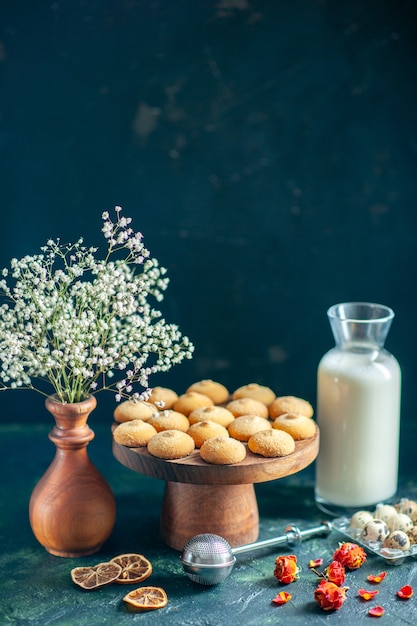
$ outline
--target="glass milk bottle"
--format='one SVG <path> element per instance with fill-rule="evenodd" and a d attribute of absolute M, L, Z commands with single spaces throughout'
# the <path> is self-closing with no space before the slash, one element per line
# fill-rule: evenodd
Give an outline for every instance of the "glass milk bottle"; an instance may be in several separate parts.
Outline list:
<path fill-rule="evenodd" d="M 398 473 L 401 381 L 401 371 L 397 360 L 383 348 L 394 314 L 387 306 L 364 302 L 352 302 L 334 305 L 327 311 L 336 346 L 324 355 L 318 367 L 317 396 L 317 419 L 320 430 L 320 448 L 316 463 L 316 481 L 315 496 L 317 505 L 326 512 L 337 516 L 344 515 L 350 516 L 355 510 L 372 507 L 377 503 L 390 500 L 396 494 Z"/>

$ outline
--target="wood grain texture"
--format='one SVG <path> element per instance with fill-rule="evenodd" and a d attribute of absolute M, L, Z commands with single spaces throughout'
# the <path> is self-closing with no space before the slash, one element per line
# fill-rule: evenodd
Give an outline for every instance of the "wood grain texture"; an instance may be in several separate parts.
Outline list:
<path fill-rule="evenodd" d="M 56 445 L 56 454 L 50 466 L 35 488 L 31 496 L 29 508 L 30 525 L 35 536 L 48 552 L 56 556 L 71 557 L 85 556 L 97 552 L 113 530 L 116 516 L 116 509 L 114 497 L 110 487 L 88 457 L 87 446 L 95 435 L 86 423 L 89 413 L 97 406 L 94 396 L 82 402 L 71 404 L 63 404 L 55 400 L 53 396 L 46 399 L 46 407 L 54 416 L 56 423 L 48 438 Z"/>
<path fill-rule="evenodd" d="M 255 491 L 253 485 L 246 484 L 240 485 L 197 485 L 185 483 L 167 482 L 163 502 L 160 521 L 161 536 L 168 545 L 177 550 L 182 550 L 185 544 L 191 537 L 203 533 L 215 533 L 225 538 L 232 547 L 256 541 L 259 533 L 259 515 Z"/>
<path fill-rule="evenodd" d="M 116 459 L 128 468 L 151 477 L 173 482 L 214 485 L 222 484 L 235 485 L 260 483 L 284 477 L 296 473 L 311 464 L 317 456 L 319 448 L 319 430 L 316 426 L 316 434 L 312 438 L 296 442 L 295 450 L 292 454 L 285 457 L 269 459 L 253 454 L 248 449 L 246 459 L 237 465 L 216 465 L 208 464 L 200 458 L 199 451 L 195 450 L 191 455 L 181 459 L 170 461 L 157 458 L 149 454 L 146 448 L 128 448 L 116 443 L 113 439 L 113 453 Z"/>
<path fill-rule="evenodd" d="M 319 431 L 317 426 L 314 438 L 296 442 L 295 451 L 286 457 L 270 459 L 261 457 L 248 451 L 245 460 L 236 465 L 213 465 L 202 460 L 197 449 L 185 458 L 169 461 L 154 457 L 148 453 L 146 448 L 130 448 L 117 444 L 113 439 L 113 455 L 125 466 L 139 473 L 167 481 L 160 518 L 160 528 L 162 537 L 169 546 L 179 551 L 192 536 L 203 533 L 214 533 L 223 536 L 233 547 L 256 541 L 259 531 L 259 512 L 253 484 L 273 480 L 293 474 L 307 467 L 317 457 L 319 446 Z"/>

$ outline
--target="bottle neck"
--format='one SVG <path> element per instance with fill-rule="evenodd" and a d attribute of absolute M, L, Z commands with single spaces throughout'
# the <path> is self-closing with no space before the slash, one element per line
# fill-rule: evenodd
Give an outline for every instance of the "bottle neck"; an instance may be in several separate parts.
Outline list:
<path fill-rule="evenodd" d="M 371 303 L 346 303 L 333 306 L 328 311 L 328 317 L 337 347 L 341 349 L 358 352 L 371 352 L 380 351 L 384 348 L 385 340 L 389 331 L 394 314 L 388 307 Z"/>

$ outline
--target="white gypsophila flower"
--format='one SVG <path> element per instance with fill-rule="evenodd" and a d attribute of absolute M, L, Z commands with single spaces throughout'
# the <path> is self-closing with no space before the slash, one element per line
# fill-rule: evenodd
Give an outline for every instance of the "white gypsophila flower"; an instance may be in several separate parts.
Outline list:
<path fill-rule="evenodd" d="M 129 396 L 136 399 L 149 397 L 149 377 L 156 372 L 166 371 L 183 360 L 191 358 L 194 348 L 188 337 L 182 335 L 177 326 L 166 322 L 160 311 L 152 307 L 149 300 L 162 301 L 168 282 L 165 270 L 143 245 L 143 234 L 134 232 L 130 226 L 132 220 L 121 216 L 121 207 L 115 207 L 116 218 L 114 223 L 107 211 L 102 214 L 102 231 L 107 248 L 102 258 L 96 259 L 97 248 L 84 246 L 83 239 L 64 245 L 59 240 L 49 239 L 40 254 L 11 260 L 10 268 L 1 271 L 0 292 L 5 300 L 0 306 L 0 389 L 29 388 L 48 395 L 41 385 L 36 386 L 35 380 L 48 382 L 62 401 L 76 402 L 100 390 L 115 389 L 117 401 Z M 142 388 L 141 392 L 133 391 L 136 384 Z M 117 378 L 116 371 L 123 377 Z"/>

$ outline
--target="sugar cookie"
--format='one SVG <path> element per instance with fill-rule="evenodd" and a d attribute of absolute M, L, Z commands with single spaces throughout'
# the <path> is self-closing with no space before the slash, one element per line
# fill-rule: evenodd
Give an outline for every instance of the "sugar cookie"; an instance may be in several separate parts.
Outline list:
<path fill-rule="evenodd" d="M 148 442 L 157 432 L 154 427 L 147 422 L 139 419 L 131 420 L 119 424 L 113 431 L 113 436 L 116 443 L 129 447 L 141 447 L 146 446 Z"/>
<path fill-rule="evenodd" d="M 141 401 L 127 400 L 117 405 L 114 411 L 114 419 L 120 423 L 135 419 L 141 419 L 146 422 L 155 413 L 156 409 L 153 404 Z"/>
<path fill-rule="evenodd" d="M 246 455 L 246 447 L 239 441 L 235 439 L 223 437 L 215 437 L 205 441 L 200 448 L 200 456 L 205 461 L 212 464 L 226 465 L 239 463 L 245 459 Z"/>
<path fill-rule="evenodd" d="M 196 447 L 200 448 L 203 443 L 208 439 L 219 436 L 224 437 L 229 437 L 229 433 L 225 427 L 215 422 L 208 420 L 203 421 L 199 421 L 194 424 L 190 426 L 187 432 L 193 439 Z"/>
<path fill-rule="evenodd" d="M 214 403 L 212 399 L 205 395 L 197 392 L 189 392 L 181 395 L 179 397 L 173 405 L 173 409 L 187 416 L 195 409 L 213 405 Z"/>
<path fill-rule="evenodd" d="M 276 398 L 269 407 L 269 416 L 273 419 L 283 414 L 290 413 L 297 413 L 308 417 L 312 417 L 314 412 L 310 403 L 304 399 L 293 396 L 282 396 Z"/>
<path fill-rule="evenodd" d="M 221 404 L 225 402 L 229 399 L 229 392 L 227 388 L 222 384 L 218 382 L 214 381 L 210 379 L 206 379 L 194 383 L 187 389 L 187 393 L 192 392 L 197 392 L 207 396 L 213 400 L 214 404 Z"/>
<path fill-rule="evenodd" d="M 194 440 L 187 433 L 177 430 L 164 430 L 154 435 L 149 441 L 147 445 L 147 449 L 150 454 L 156 457 L 167 460 L 175 460 L 187 456 L 192 453 L 195 448 Z"/>
<path fill-rule="evenodd" d="M 172 409 L 167 409 L 153 415 L 148 421 L 156 430 L 158 432 L 165 430 L 179 430 L 185 432 L 187 431 L 190 425 L 189 421 L 186 416 Z"/>
<path fill-rule="evenodd" d="M 245 415 L 235 418 L 234 420 L 228 427 L 228 429 L 230 436 L 241 441 L 247 442 L 251 436 L 257 432 L 265 430 L 270 430 L 272 427 L 271 422 L 263 418 L 256 415 Z"/>
<path fill-rule="evenodd" d="M 236 417 L 243 415 L 249 415 L 247 414 L 257 415 L 263 418 L 268 418 L 268 407 L 261 402 L 252 398 L 245 398 L 241 398 L 230 401 L 225 407 Z"/>
<path fill-rule="evenodd" d="M 276 396 L 273 390 L 268 387 L 260 385 L 257 383 L 250 383 L 240 387 L 233 392 L 232 396 L 232 400 L 248 397 L 259 401 L 268 406 L 275 400 Z"/>
<path fill-rule="evenodd" d="M 157 386 L 152 389 L 152 391 L 148 401 L 156 406 L 159 410 L 164 409 L 171 409 L 178 398 L 178 394 L 174 390 L 159 386 Z"/>
<path fill-rule="evenodd" d="M 295 446 L 295 441 L 289 434 L 281 430 L 272 429 L 258 432 L 251 436 L 248 441 L 248 447 L 250 451 L 261 456 L 270 458 L 286 456 L 294 452 Z"/>
<path fill-rule="evenodd" d="M 218 423 L 226 427 L 235 419 L 234 415 L 228 410 L 224 407 L 216 406 L 207 406 L 209 407 L 204 407 L 193 410 L 188 416 L 190 424 L 193 424 L 199 421 L 210 420 Z"/>
<path fill-rule="evenodd" d="M 275 429 L 283 430 L 292 436 L 296 441 L 313 437 L 316 433 L 316 424 L 312 419 L 303 415 L 294 413 L 289 413 L 278 416 L 273 422 L 271 426 Z"/>

